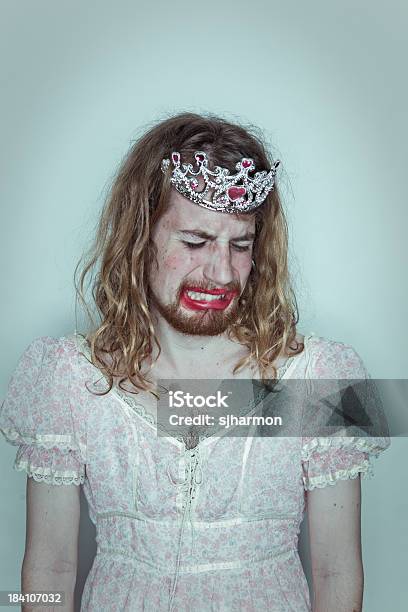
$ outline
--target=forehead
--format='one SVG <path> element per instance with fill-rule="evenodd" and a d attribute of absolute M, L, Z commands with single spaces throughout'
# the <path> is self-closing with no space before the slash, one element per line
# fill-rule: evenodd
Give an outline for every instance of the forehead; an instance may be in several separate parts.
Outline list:
<path fill-rule="evenodd" d="M 200 229 L 214 234 L 218 236 L 235 236 L 250 231 L 254 231 L 255 225 L 255 216 L 252 214 L 233 214 L 225 213 L 209 210 L 193 203 L 187 198 L 178 193 L 175 189 L 172 189 L 168 208 L 158 223 L 161 229 L 166 229 L 169 231 L 175 231 L 183 229 Z"/>

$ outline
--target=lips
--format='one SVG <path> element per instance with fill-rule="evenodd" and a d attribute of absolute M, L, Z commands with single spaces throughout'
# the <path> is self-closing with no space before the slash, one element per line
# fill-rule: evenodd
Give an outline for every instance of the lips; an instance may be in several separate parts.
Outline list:
<path fill-rule="evenodd" d="M 204 290 L 196 287 L 184 287 L 180 296 L 180 302 L 183 307 L 192 310 L 223 310 L 227 308 L 237 294 L 237 291 L 230 291 L 223 289 Z"/>

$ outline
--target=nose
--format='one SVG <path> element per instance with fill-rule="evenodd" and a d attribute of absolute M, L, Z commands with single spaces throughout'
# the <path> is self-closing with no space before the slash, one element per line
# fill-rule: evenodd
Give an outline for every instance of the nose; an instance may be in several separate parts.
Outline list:
<path fill-rule="evenodd" d="M 235 280 L 233 266 L 232 268 L 231 254 L 229 245 L 219 245 L 217 246 L 213 245 L 213 248 L 203 268 L 203 274 L 206 279 L 218 286 L 223 286 Z"/>

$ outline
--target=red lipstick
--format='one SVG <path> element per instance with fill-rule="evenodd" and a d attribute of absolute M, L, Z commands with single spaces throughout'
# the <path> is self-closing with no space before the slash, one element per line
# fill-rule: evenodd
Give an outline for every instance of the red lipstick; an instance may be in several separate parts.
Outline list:
<path fill-rule="evenodd" d="M 226 309 L 238 293 L 235 291 L 220 289 L 205 290 L 195 287 L 184 287 L 180 296 L 180 302 L 183 307 L 192 310 L 222 310 Z M 225 296 L 222 298 L 214 298 L 209 300 L 188 295 L 188 293 L 194 293 L 202 295 L 217 296 Z"/>

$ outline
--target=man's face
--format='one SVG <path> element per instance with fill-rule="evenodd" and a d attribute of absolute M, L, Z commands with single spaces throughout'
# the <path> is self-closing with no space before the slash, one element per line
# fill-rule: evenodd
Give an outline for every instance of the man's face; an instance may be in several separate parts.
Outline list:
<path fill-rule="evenodd" d="M 238 316 L 238 299 L 244 289 L 251 270 L 252 258 L 252 248 L 255 230 L 255 221 L 253 215 L 234 215 L 208 210 L 193 203 L 173 189 L 168 210 L 159 220 L 153 230 L 152 238 L 157 250 L 157 267 L 153 261 L 149 271 L 149 281 L 152 303 L 171 326 L 183 333 L 193 335 L 215 335 L 223 333 Z"/>

